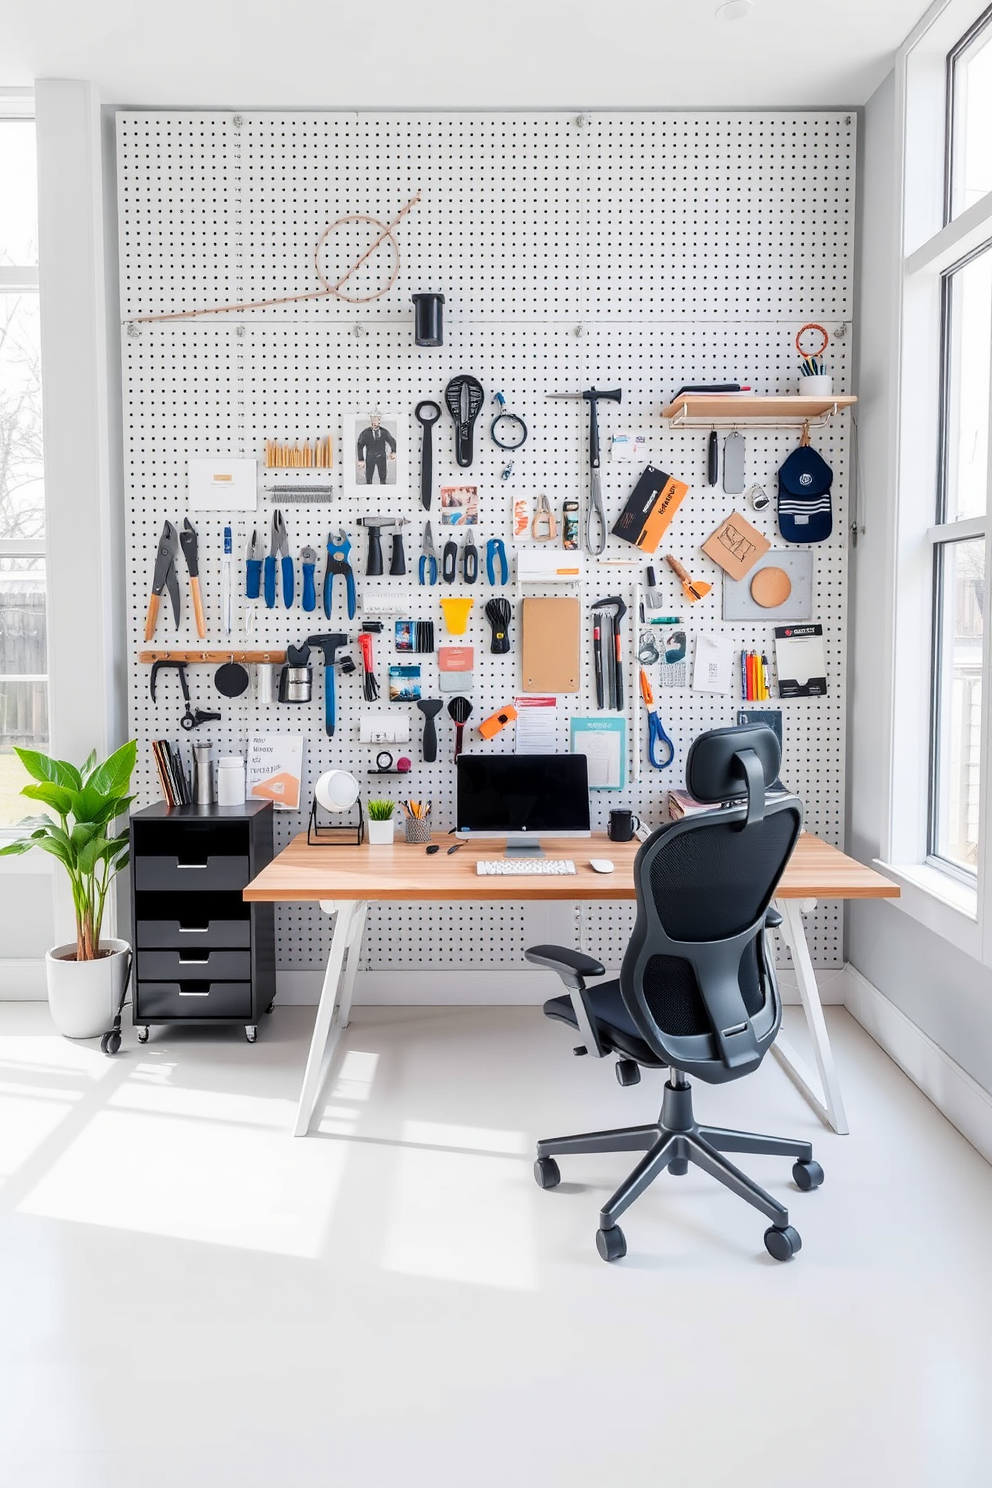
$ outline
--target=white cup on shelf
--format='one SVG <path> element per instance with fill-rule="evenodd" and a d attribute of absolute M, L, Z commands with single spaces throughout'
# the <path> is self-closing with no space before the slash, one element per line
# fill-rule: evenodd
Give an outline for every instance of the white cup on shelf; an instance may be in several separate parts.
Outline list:
<path fill-rule="evenodd" d="M 832 396 L 832 376 L 828 374 L 819 374 L 808 376 L 800 376 L 799 381 L 799 387 L 798 391 L 800 396 L 815 398 L 828 398 Z"/>

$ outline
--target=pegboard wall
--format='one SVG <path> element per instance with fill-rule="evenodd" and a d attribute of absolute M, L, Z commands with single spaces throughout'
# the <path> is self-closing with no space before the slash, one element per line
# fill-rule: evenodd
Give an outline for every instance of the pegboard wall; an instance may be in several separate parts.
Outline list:
<path fill-rule="evenodd" d="M 714 588 L 707 601 L 687 607 L 673 573 L 658 564 L 667 613 L 681 615 L 690 637 L 713 631 L 774 658 L 771 625 L 722 622 L 720 573 L 698 548 L 735 505 L 776 545 L 775 472 L 797 441 L 796 429 L 746 430 L 746 481 L 766 484 L 773 503 L 760 514 L 705 481 L 706 429 L 672 430 L 660 411 L 681 384 L 741 380 L 761 393 L 796 391 L 795 331 L 808 319 L 826 324 L 835 390 L 849 391 L 857 121 L 847 113 L 319 114 L 121 111 L 117 117 L 132 730 L 140 741 L 139 804 L 159 798 L 149 739 L 181 737 L 176 678 L 163 676 L 157 705 L 148 696 L 148 668 L 137 663 L 158 536 L 165 518 L 197 526 L 208 640 L 197 642 L 183 557 L 178 558 L 183 613 L 178 634 L 164 602 L 154 644 L 224 646 L 219 607 L 223 517 L 191 510 L 185 493 L 189 457 L 238 455 L 258 458 L 258 517 L 235 513 L 235 643 L 298 644 L 321 628 L 356 634 L 337 579 L 332 622 L 301 610 L 300 548 L 318 549 L 318 596 L 328 531 L 350 532 L 359 597 L 366 583 L 363 514 L 403 516 L 408 575 L 372 581 L 402 594 L 402 618 L 432 618 L 443 645 L 442 594 L 469 594 L 476 601 L 463 642 L 476 648 L 468 750 L 512 751 L 512 729 L 486 744 L 473 726 L 521 692 L 519 607 L 513 583 L 512 503 L 546 492 L 560 523 L 563 498 L 587 495 L 588 414 L 585 404 L 548 401 L 548 393 L 622 386 L 623 405 L 601 404 L 604 504 L 611 524 L 642 467 L 608 459 L 611 432 L 643 434 L 645 459 L 693 485 L 663 543 Z M 243 752 L 249 734 L 304 733 L 304 802 L 320 772 L 335 764 L 356 771 L 368 795 L 431 797 L 436 829 L 454 825 L 453 725 L 440 714 L 438 763 L 421 762 L 419 711 L 385 701 L 389 663 L 420 662 L 424 696 L 438 696 L 436 656 L 396 653 L 388 616 L 374 653 L 384 699 L 372 706 L 411 717 L 410 776 L 369 778 L 377 748 L 358 744 L 362 670 L 338 679 L 338 733 L 325 738 L 321 668 L 310 707 L 274 703 L 270 678 L 237 700 L 220 698 L 208 665 L 189 668 L 194 705 L 221 711 L 221 722 L 200 730 L 219 754 Z M 809 829 L 839 845 L 842 834 L 846 628 L 846 547 L 850 431 L 844 415 L 813 434 L 833 472 L 834 536 L 814 549 L 814 617 L 825 627 L 828 696 L 768 702 L 784 713 L 783 777 L 805 800 Z M 374 906 L 365 936 L 364 966 L 371 971 L 409 968 L 520 967 L 530 931 L 524 905 Z M 345 214 L 366 213 L 388 222 L 418 190 L 422 199 L 396 229 L 403 267 L 384 297 L 355 306 L 330 297 L 195 319 L 136 324 L 135 317 L 314 291 L 314 248 L 326 225 Z M 333 502 L 282 505 L 297 570 L 294 608 L 244 602 L 244 547 L 256 524 L 267 551 L 273 486 L 328 481 L 327 472 L 264 470 L 265 439 L 313 439 L 334 436 Z M 677 757 L 665 772 L 647 764 L 647 719 L 638 701 L 627 708 L 632 779 L 624 793 L 593 792 L 593 827 L 621 800 L 653 825 L 665 819 L 665 790 L 682 785 L 685 754 L 696 733 L 736 721 L 741 683 L 727 696 L 658 688 L 654 687 Z M 479 486 L 480 583 L 419 587 L 416 571 L 425 516 L 441 549 L 440 484 Z M 434 503 L 429 514 L 419 506 L 420 431 L 412 409 L 462 371 L 478 377 L 487 393 L 470 471 L 457 468 L 448 411 L 434 428 Z M 340 463 L 344 416 L 375 408 L 401 418 L 400 491 L 345 494 Z M 552 938 L 575 939 L 617 965 L 633 921 L 632 907 L 562 906 Z M 277 908 L 279 967 L 316 973 L 326 959 L 330 925 L 315 908 Z M 498 389 L 531 431 L 504 482 L 505 455 L 487 437 Z M 410 295 L 423 289 L 446 295 L 444 347 L 415 347 Z M 842 965 L 841 909 L 827 903 L 806 921 L 815 966 Z M 631 606 L 644 571 L 588 560 L 583 602 L 620 592 Z M 584 627 L 582 693 L 560 698 L 560 748 L 567 749 L 568 716 L 593 714 L 591 628 Z M 334 234 L 320 263 L 328 279 L 360 255 L 371 239 L 358 223 Z M 500 592 L 512 601 L 511 655 L 491 656 L 484 603 Z M 512 566 L 509 586 L 490 590 L 484 574 L 485 539 L 503 537 Z M 277 846 L 305 827 L 305 813 L 277 812 Z M 636 701 L 635 625 L 627 615 L 627 691 Z M 384 271 L 375 256 L 348 289 L 369 294 Z M 631 559 L 636 551 L 611 536 L 603 559 Z"/>

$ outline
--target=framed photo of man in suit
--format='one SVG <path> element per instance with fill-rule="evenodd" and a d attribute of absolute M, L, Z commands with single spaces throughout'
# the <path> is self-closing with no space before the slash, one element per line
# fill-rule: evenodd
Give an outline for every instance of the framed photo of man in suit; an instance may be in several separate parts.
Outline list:
<path fill-rule="evenodd" d="M 345 414 L 342 456 L 344 467 L 344 490 L 351 494 L 368 494 L 385 488 L 396 495 L 407 490 L 407 455 L 405 422 L 396 414 L 381 411 L 374 407 L 368 411 Z M 384 508 L 379 514 L 388 515 Z"/>

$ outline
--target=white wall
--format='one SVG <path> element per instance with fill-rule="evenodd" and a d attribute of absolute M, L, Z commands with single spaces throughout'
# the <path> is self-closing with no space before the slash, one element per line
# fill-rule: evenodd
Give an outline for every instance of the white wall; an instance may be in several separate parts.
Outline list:
<path fill-rule="evenodd" d="M 861 437 L 861 473 L 866 529 L 851 554 L 851 686 L 849 716 L 849 808 L 848 851 L 866 863 L 882 854 L 886 785 L 884 765 L 889 747 L 885 700 L 890 692 L 885 646 L 880 644 L 888 622 L 887 575 L 893 559 L 895 506 L 893 345 L 897 304 L 898 242 L 896 230 L 897 128 L 894 74 L 890 74 L 865 106 L 863 145 L 863 199 L 860 271 L 859 358 L 859 422 Z M 986 1090 L 992 1092 L 992 973 L 892 904 L 880 902 L 852 903 L 849 910 L 848 955 L 851 964 Z"/>

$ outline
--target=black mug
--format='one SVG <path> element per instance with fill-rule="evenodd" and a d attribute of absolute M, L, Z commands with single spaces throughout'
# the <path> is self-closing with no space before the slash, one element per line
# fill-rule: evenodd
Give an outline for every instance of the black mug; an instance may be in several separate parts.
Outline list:
<path fill-rule="evenodd" d="M 641 827 L 640 819 L 627 809 L 615 809 L 610 812 L 608 828 L 608 836 L 610 840 L 617 842 L 626 842 L 632 840 L 636 831 Z"/>

